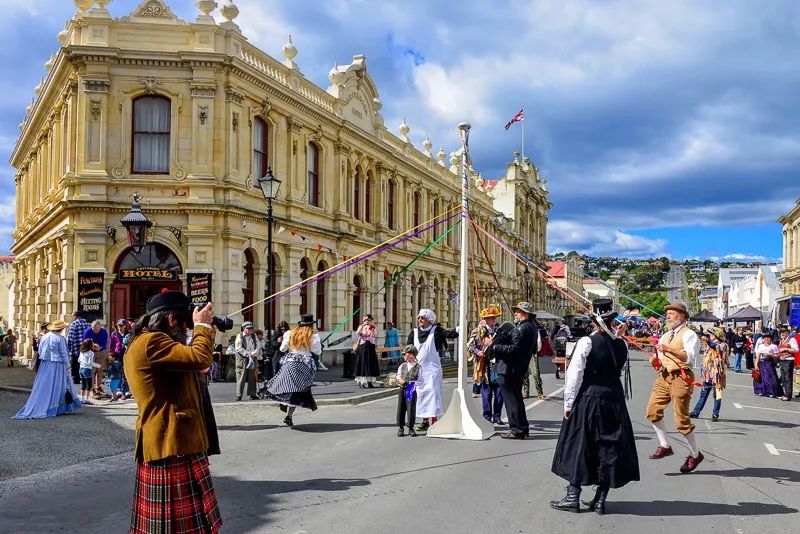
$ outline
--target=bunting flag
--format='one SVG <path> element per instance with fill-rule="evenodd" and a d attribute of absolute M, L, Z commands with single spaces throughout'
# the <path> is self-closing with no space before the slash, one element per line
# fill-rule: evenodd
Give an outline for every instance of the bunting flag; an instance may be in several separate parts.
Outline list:
<path fill-rule="evenodd" d="M 505 130 L 508 130 L 515 122 L 519 122 L 524 120 L 524 109 L 523 107 L 505 126 Z"/>

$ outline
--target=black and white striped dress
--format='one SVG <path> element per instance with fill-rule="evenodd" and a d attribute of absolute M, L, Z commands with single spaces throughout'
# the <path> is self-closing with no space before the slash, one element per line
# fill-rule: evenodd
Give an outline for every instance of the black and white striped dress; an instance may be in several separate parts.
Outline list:
<path fill-rule="evenodd" d="M 263 392 L 263 396 L 289 406 L 298 406 L 314 410 L 318 408 L 313 396 L 311 390 L 316 371 L 316 367 L 313 358 L 304 354 L 295 352 L 290 352 L 281 359 L 281 365 L 279 373 L 267 383 Z"/>

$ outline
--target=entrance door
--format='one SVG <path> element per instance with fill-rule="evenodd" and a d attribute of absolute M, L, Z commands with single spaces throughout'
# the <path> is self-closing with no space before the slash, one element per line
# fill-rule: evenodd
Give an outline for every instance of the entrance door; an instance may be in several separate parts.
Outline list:
<path fill-rule="evenodd" d="M 112 294 L 110 324 L 109 326 L 113 325 L 118 319 L 132 317 L 129 315 L 130 289 L 130 285 L 126 283 L 115 283 L 112 287 Z"/>
<path fill-rule="evenodd" d="M 145 313 L 146 302 L 153 296 L 161 292 L 165 289 L 170 290 L 182 290 L 182 286 L 180 281 L 174 282 L 150 282 L 143 281 L 139 282 L 116 282 L 112 288 L 112 312 L 111 321 L 114 322 L 121 318 L 130 318 L 137 319 Z"/>

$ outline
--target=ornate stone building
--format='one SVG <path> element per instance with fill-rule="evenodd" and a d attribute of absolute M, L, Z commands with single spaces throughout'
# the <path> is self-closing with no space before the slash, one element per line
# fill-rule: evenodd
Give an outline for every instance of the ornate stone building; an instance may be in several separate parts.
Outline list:
<path fill-rule="evenodd" d="M 362 55 L 330 71 L 330 87 L 322 89 L 306 79 L 295 60 L 299 50 L 288 40 L 280 62 L 248 43 L 234 22 L 239 10 L 230 0 L 220 9 L 225 22 L 217 24 L 210 15 L 215 2 L 195 2 L 200 12 L 194 22 L 179 20 L 162 0 L 144 0 L 131 15 L 115 19 L 106 11 L 107 0 L 75 2 L 81 8 L 57 37 L 61 46 L 46 65 L 48 72 L 23 123 L 11 162 L 16 169 L 17 215 L 15 232 L 15 322 L 21 331 L 22 351 L 29 351 L 29 336 L 40 322 L 67 318 L 76 306 L 110 321 L 142 313 L 147 297 L 165 287 L 186 288 L 188 277 L 206 277 L 217 313 L 231 313 L 274 292 L 267 285 L 266 202 L 254 182 L 270 168 L 283 183 L 275 204 L 274 289 L 284 289 L 457 206 L 460 201 L 458 155 L 432 152 L 428 138 L 418 150 L 408 139 L 409 125 L 402 123 L 396 136 L 383 125 L 380 96 Z M 349 268 L 273 303 L 272 318 L 294 322 L 301 310 L 316 315 L 320 330 L 328 332 L 358 309 L 373 313 L 380 324 L 390 319 L 406 330 L 417 307 L 432 307 L 446 324 L 455 321 L 458 284 L 459 232 L 452 232 L 386 291 L 384 282 L 445 231 L 441 226 L 355 267 Z M 507 166 L 507 176 L 487 194 L 481 177 L 472 171 L 471 201 L 475 219 L 517 250 L 544 264 L 548 195 L 533 163 L 516 159 Z M 147 231 L 148 245 L 138 255 L 132 252 L 119 221 L 130 209 L 132 194 L 140 194 L 142 210 L 155 225 Z M 488 254 L 509 301 L 521 297 L 520 266 L 484 238 Z M 479 302 L 500 300 L 487 260 L 472 241 Z M 245 313 L 260 326 L 264 324 L 265 308 L 261 303 Z M 450 144 L 457 145 L 455 124 Z M 543 289 L 536 283 L 534 300 Z"/>
<path fill-rule="evenodd" d="M 800 294 L 800 199 L 798 199 L 794 207 L 790 212 L 779 219 L 778 222 L 783 226 L 782 230 L 783 240 L 783 270 L 781 273 L 781 281 L 784 295 Z"/>

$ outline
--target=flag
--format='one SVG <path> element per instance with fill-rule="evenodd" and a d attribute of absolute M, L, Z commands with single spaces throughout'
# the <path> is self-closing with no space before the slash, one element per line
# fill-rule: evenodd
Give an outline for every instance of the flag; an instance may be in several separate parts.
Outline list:
<path fill-rule="evenodd" d="M 524 118 L 524 109 L 523 107 L 505 126 L 505 130 L 508 130 L 515 122 L 522 121 Z"/>

